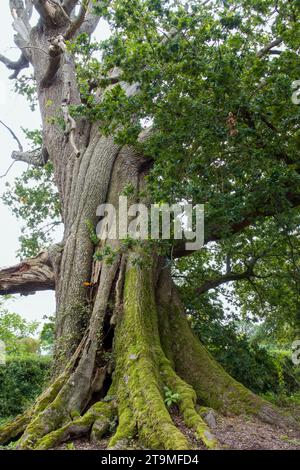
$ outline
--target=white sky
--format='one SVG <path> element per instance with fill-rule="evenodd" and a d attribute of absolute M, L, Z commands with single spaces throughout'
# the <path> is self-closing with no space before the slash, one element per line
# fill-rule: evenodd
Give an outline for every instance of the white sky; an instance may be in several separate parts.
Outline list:
<path fill-rule="evenodd" d="M 39 111 L 31 112 L 26 99 L 14 93 L 14 83 L 7 78 L 11 72 L 0 62 L 0 119 L 12 128 L 26 149 L 26 143 L 20 127 L 35 129 L 40 127 Z M 18 237 L 20 236 L 22 223 L 17 221 L 6 206 L 0 201 L 0 267 L 12 265 L 19 261 L 15 255 L 19 247 Z M 42 292 L 26 297 L 17 295 L 6 304 L 7 308 L 22 315 L 25 319 L 42 321 L 43 316 L 53 314 L 55 310 L 55 299 L 54 292 Z M 16 48 L 13 41 L 13 31 L 11 26 L 12 20 L 9 9 L 9 2 L 1 0 L 0 9 L 0 52 L 13 60 L 19 58 L 19 52 Z M 13 150 L 18 150 L 17 144 L 7 130 L 0 125 L 0 176 L 5 173 L 12 161 L 10 157 Z M 14 179 L 18 176 L 27 168 L 27 164 L 18 162 L 14 164 L 7 177 L 0 179 L 0 195 L 5 189 L 5 182 L 13 183 Z M 97 39 L 108 37 L 109 31 L 107 24 L 101 22 Z"/>

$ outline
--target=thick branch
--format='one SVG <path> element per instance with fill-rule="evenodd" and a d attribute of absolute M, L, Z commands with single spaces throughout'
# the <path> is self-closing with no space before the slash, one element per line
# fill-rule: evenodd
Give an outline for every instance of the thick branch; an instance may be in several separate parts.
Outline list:
<path fill-rule="evenodd" d="M 82 4 L 81 5 L 80 10 L 77 16 L 74 20 L 70 25 L 67 31 L 64 35 L 64 39 L 66 40 L 70 40 L 79 29 L 82 25 L 84 22 L 88 7 L 89 3 L 89 0 L 82 0 Z"/>
<path fill-rule="evenodd" d="M 41 87 L 44 88 L 49 87 L 53 81 L 59 69 L 61 61 L 61 58 L 66 49 L 64 38 L 61 34 L 59 36 L 51 38 L 50 42 L 49 51 L 49 58 L 50 56 L 48 67 L 44 76 L 41 82 Z"/>
<path fill-rule="evenodd" d="M 93 9 L 91 12 L 87 12 L 85 16 L 84 22 L 78 30 L 79 34 L 84 33 L 89 34 L 87 35 L 91 36 L 95 30 L 100 20 L 100 16 L 95 14 L 94 15 Z M 101 3 L 101 0 L 97 0 L 99 1 L 93 2 L 93 6 L 96 6 Z"/>
<path fill-rule="evenodd" d="M 40 148 L 32 151 L 25 152 L 21 151 L 16 151 L 12 152 L 11 158 L 16 161 L 24 162 L 34 166 L 36 167 L 40 167 L 44 166 L 47 162 L 49 157 L 46 148 Z"/>
<path fill-rule="evenodd" d="M 55 289 L 55 278 L 48 252 L 42 252 L 35 257 L 24 261 L 14 266 L 0 270 L 0 295 L 13 294 L 29 295 L 36 291 L 51 290 Z"/>
<path fill-rule="evenodd" d="M 66 50 L 66 41 L 71 39 L 83 24 L 89 3 L 89 0 L 83 0 L 80 10 L 77 17 L 72 21 L 64 35 L 61 34 L 50 39 L 49 54 L 50 59 L 48 67 L 44 77 L 41 82 L 41 87 L 45 88 L 50 86 L 55 78 L 58 71 L 61 65 L 61 61 L 62 57 Z"/>
<path fill-rule="evenodd" d="M 45 24 L 52 25 L 56 25 L 56 18 L 57 6 L 53 3 L 48 0 L 32 0 L 32 2 L 35 8 L 39 14 Z"/>
<path fill-rule="evenodd" d="M 196 291 L 200 295 L 208 291 L 216 288 L 224 284 L 234 281 L 248 280 L 252 278 L 262 278 L 262 276 L 256 275 L 254 271 L 255 264 L 264 256 L 264 253 L 259 256 L 253 257 L 246 263 L 247 267 L 245 271 L 238 273 L 232 272 L 230 266 L 228 270 L 228 264 L 227 267 L 227 272 L 223 275 L 222 275 L 217 278 L 208 280 L 201 285 Z"/>
<path fill-rule="evenodd" d="M 74 9 L 78 3 L 78 0 L 64 0 L 63 5 L 64 8 L 66 12 L 70 14 Z"/>
<path fill-rule="evenodd" d="M 28 60 L 23 53 L 22 53 L 20 57 L 17 61 L 12 61 L 4 56 L 5 55 L 0 54 L 0 62 L 1 62 L 9 69 L 14 71 L 13 74 L 8 78 L 13 79 L 17 78 L 17 77 L 21 70 L 25 68 L 29 67 L 29 62 Z"/>

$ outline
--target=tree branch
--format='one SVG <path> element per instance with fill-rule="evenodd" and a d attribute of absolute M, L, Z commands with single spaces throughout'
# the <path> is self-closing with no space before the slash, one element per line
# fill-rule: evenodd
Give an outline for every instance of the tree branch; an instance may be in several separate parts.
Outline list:
<path fill-rule="evenodd" d="M 279 37 L 268 44 L 257 53 L 258 58 L 259 57 L 262 57 L 267 54 L 275 51 L 272 51 L 273 48 L 280 45 L 283 41 L 283 38 Z M 280 51 L 276 51 L 276 53 L 280 53 Z"/>
<path fill-rule="evenodd" d="M 78 0 L 64 0 L 63 5 L 64 10 L 69 14 L 72 12 L 78 3 Z"/>
<path fill-rule="evenodd" d="M 42 252 L 35 257 L 24 261 L 14 266 L 0 270 L 0 295 L 15 294 L 28 295 L 37 291 L 50 290 L 55 290 L 55 278 L 51 262 L 49 257 L 48 252 Z"/>
<path fill-rule="evenodd" d="M 88 34 L 90 36 L 95 30 L 100 20 L 100 16 L 99 16 L 95 14 L 91 11 L 86 14 L 85 18 L 83 23 L 79 29 L 79 34 L 84 33 Z M 96 4 L 101 2 L 101 0 L 97 0 L 99 1 L 94 3 L 94 6 L 98 6 Z"/>
<path fill-rule="evenodd" d="M 90 1 L 88 0 L 82 0 L 82 2 L 78 15 L 70 25 L 68 29 L 64 35 L 64 39 L 66 40 L 70 40 L 83 24 L 86 16 L 87 11 Z"/>
<path fill-rule="evenodd" d="M 13 79 L 15 79 L 21 71 L 22 70 L 29 67 L 29 62 L 25 55 L 22 53 L 20 57 L 17 61 L 12 61 L 4 56 L 4 55 L 0 54 L 0 62 L 1 62 L 9 69 L 14 71 L 12 75 L 8 78 Z"/>
<path fill-rule="evenodd" d="M 5 127 L 16 141 L 18 145 L 20 153 L 21 152 L 23 152 L 23 148 L 21 143 L 17 136 L 16 135 L 11 128 L 7 125 L 1 120 L 0 119 L 0 124 Z"/>
<path fill-rule="evenodd" d="M 60 67 L 61 63 L 61 59 L 66 50 L 66 41 L 71 39 L 78 30 L 84 21 L 87 10 L 89 4 L 89 0 L 83 0 L 80 10 L 77 17 L 75 19 L 69 26 L 65 34 L 61 34 L 50 39 L 49 54 L 50 58 L 48 67 L 44 77 L 41 82 L 41 87 L 45 88 L 49 87 L 52 83 Z"/>
<path fill-rule="evenodd" d="M 57 4 L 55 7 L 55 4 L 50 2 L 49 0 L 32 0 L 32 2 L 35 8 L 39 14 L 45 24 L 50 25 L 56 25 L 56 20 Z"/>
<path fill-rule="evenodd" d="M 258 275 L 254 272 L 254 268 L 256 264 L 265 254 L 265 253 L 252 258 L 247 264 L 247 268 L 245 271 L 238 273 L 230 271 L 232 270 L 227 271 L 224 275 L 220 276 L 217 278 L 208 280 L 203 283 L 200 287 L 195 290 L 200 295 L 208 291 L 216 288 L 220 286 L 229 282 L 245 280 L 258 279 L 264 279 L 272 276 L 272 274 L 266 276 L 262 276 Z"/>
<path fill-rule="evenodd" d="M 46 88 L 50 86 L 54 79 L 59 69 L 61 62 L 61 58 L 66 49 L 64 38 L 61 34 L 58 36 L 50 39 L 49 54 L 49 58 L 50 56 L 48 67 L 46 72 L 41 82 L 41 87 Z"/>
<path fill-rule="evenodd" d="M 49 158 L 48 153 L 45 147 L 43 148 L 39 148 L 32 151 L 25 152 L 21 151 L 13 151 L 11 157 L 13 160 L 27 163 L 36 167 L 43 167 L 47 162 Z"/>

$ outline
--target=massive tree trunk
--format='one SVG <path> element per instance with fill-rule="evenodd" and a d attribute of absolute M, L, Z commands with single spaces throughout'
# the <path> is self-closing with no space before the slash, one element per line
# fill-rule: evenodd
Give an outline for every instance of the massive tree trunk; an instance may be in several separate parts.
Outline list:
<path fill-rule="evenodd" d="M 53 122 L 63 103 L 78 104 L 80 99 L 75 77 L 73 58 L 53 44 L 53 38 L 63 34 L 66 28 L 62 15 L 54 23 L 48 10 L 42 7 L 40 24 L 30 31 L 30 49 L 26 49 L 26 57 L 34 67 L 43 124 L 43 145 L 54 167 L 55 179 L 60 195 L 64 234 L 62 244 L 52 248 L 39 261 L 46 259 L 48 271 L 51 265 L 53 275 L 47 278 L 30 276 L 32 267 L 28 262 L 26 273 L 32 281 L 27 287 L 30 291 L 55 286 L 57 301 L 55 367 L 57 373 L 51 385 L 26 413 L 0 430 L 0 444 L 18 438 L 18 449 L 47 449 L 71 438 L 88 434 L 95 441 L 112 431 L 109 448 L 130 448 L 132 441 L 139 441 L 141 445 L 155 449 L 187 449 L 191 445 L 174 423 L 164 400 L 164 386 L 179 394 L 178 407 L 186 426 L 194 430 L 196 437 L 209 448 L 216 448 L 218 443 L 199 412 L 199 406 L 211 407 L 225 413 L 249 413 L 282 425 L 289 423 L 271 405 L 256 396 L 228 375 L 214 360 L 191 331 L 165 260 L 153 247 L 151 252 L 134 247 L 125 249 L 119 241 L 107 241 L 115 254 L 109 263 L 95 260 L 93 256 L 97 248 L 87 229 L 87 222 L 95 226 L 97 221 L 96 210 L 100 203 L 110 202 L 117 208 L 119 195 L 129 183 L 138 191 L 143 186 L 147 172 L 147 160 L 133 149 L 116 145 L 113 138 L 101 135 L 97 124 L 91 124 L 83 120 L 67 135 Z M 5 286 L 9 286 L 11 292 L 22 292 L 21 272 L 17 268 L 18 280 L 13 290 L 11 272 L 6 272 L 5 285 L 0 275 L 0 293 L 7 293 Z M 51 59 L 40 49 L 49 50 L 49 40 L 53 47 Z M 112 433 L 114 422 L 118 426 Z"/>

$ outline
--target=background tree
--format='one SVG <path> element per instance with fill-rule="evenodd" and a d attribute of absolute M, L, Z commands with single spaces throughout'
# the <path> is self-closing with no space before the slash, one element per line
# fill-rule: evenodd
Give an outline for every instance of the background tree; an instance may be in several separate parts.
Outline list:
<path fill-rule="evenodd" d="M 10 0 L 16 41 L 22 54 L 15 63 L 1 55 L 2 62 L 13 71 L 13 79 L 28 65 L 32 65 L 43 126 L 41 144 L 35 151 L 14 153 L 14 157 L 42 167 L 49 161 L 53 167 L 64 231 L 63 243 L 51 247 L 36 256 L 0 273 L 0 293 L 26 292 L 55 287 L 57 303 L 55 360 L 58 373 L 54 382 L 24 415 L 0 431 L 1 443 L 20 436 L 19 448 L 45 449 L 71 437 L 88 433 L 96 440 L 109 430 L 111 421 L 118 415 L 118 428 L 109 443 L 109 447 L 130 447 L 131 440 L 137 438 L 149 448 L 183 449 L 190 445 L 172 420 L 164 398 L 165 389 L 176 397 L 184 421 L 210 449 L 218 446 L 216 440 L 196 410 L 196 401 L 224 412 L 252 414 L 283 426 L 292 423 L 270 404 L 255 395 L 228 375 L 213 359 L 192 333 L 171 274 L 172 260 L 190 254 L 175 243 L 135 243 L 131 239 L 99 242 L 95 236 L 96 210 L 100 203 L 109 202 L 117 206 L 119 194 L 128 194 L 132 202 L 177 202 L 183 200 L 206 204 L 205 248 L 197 260 L 203 271 L 203 284 L 198 287 L 199 296 L 225 282 L 248 280 L 254 285 L 273 273 L 275 264 L 264 262 L 276 236 L 275 226 L 293 243 L 285 251 L 294 264 L 285 271 L 298 275 L 294 253 L 299 201 L 299 107 L 291 103 L 292 81 L 299 79 L 299 2 L 242 0 L 238 1 L 190 2 L 141 0 L 99 1 Z M 110 39 L 99 44 L 90 39 L 101 17 L 109 21 L 112 32 Z M 222 257 L 225 261 L 226 273 L 222 281 L 211 276 L 222 268 Z M 265 226 L 273 233 L 271 245 L 264 248 Z M 33 8 L 39 13 L 38 23 L 31 28 L 30 21 Z M 215 256 L 213 245 L 219 253 L 213 266 L 209 260 Z M 244 300 L 243 288 L 238 289 L 239 299 Z"/>

